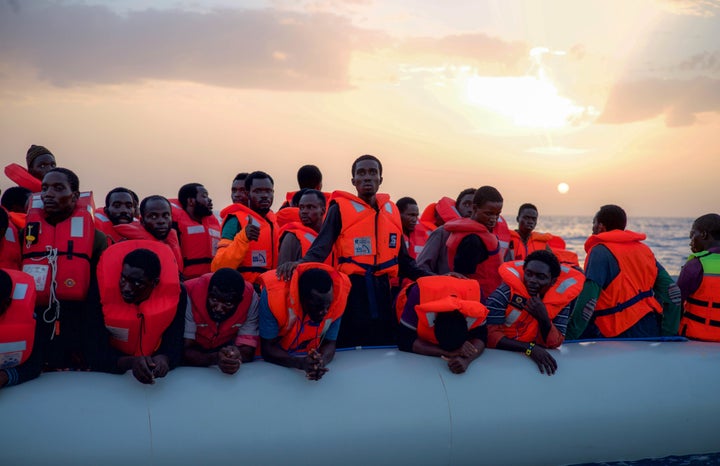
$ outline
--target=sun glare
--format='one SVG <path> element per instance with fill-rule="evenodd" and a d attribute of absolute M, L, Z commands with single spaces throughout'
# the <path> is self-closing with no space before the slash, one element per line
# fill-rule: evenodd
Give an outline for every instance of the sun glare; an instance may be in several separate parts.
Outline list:
<path fill-rule="evenodd" d="M 569 190 L 570 188 L 568 184 L 564 182 L 560 182 L 557 187 L 557 191 L 561 194 L 566 194 Z"/>

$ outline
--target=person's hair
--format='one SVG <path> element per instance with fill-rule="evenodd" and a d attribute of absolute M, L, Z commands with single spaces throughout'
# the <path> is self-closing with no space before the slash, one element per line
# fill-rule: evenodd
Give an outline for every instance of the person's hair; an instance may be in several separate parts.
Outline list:
<path fill-rule="evenodd" d="M 136 206 L 139 202 L 138 196 L 131 190 L 127 188 L 123 187 L 115 187 L 106 194 L 105 201 L 105 208 L 110 204 L 110 199 L 113 194 L 118 193 L 126 193 L 130 195 L 132 200 Z"/>
<path fill-rule="evenodd" d="M 473 188 L 468 188 L 466 189 L 465 189 L 460 192 L 455 200 L 455 206 L 459 205 L 463 197 L 470 194 L 474 195 L 477 189 Z"/>
<path fill-rule="evenodd" d="M 488 202 L 503 202 L 503 198 L 499 191 L 495 188 L 491 186 L 482 186 L 476 190 L 473 199 L 473 204 L 479 207 Z"/>
<path fill-rule="evenodd" d="M 532 261 L 538 261 L 547 264 L 550 269 L 550 274 L 553 279 L 559 276 L 561 271 L 561 267 L 560 263 L 558 259 L 551 251 L 545 250 L 536 250 L 527 256 L 524 261 L 523 269 L 524 271 L 528 263 Z"/>
<path fill-rule="evenodd" d="M 627 223 L 627 217 L 625 211 L 620 207 L 616 205 L 602 205 L 596 215 L 597 223 L 602 223 L 607 231 L 616 230 L 624 230 Z"/>
<path fill-rule="evenodd" d="M 243 181 L 247 178 L 248 174 L 247 172 L 241 172 L 237 174 L 233 180 L 233 182 L 236 181 Z"/>
<path fill-rule="evenodd" d="M 245 285 L 245 281 L 241 273 L 232 268 L 225 267 L 217 270 L 211 277 L 209 283 L 209 288 L 217 287 L 220 292 L 225 293 L 234 292 L 242 296 Z"/>
<path fill-rule="evenodd" d="M 184 185 L 179 189 L 178 194 L 178 199 L 183 209 L 183 210 L 187 209 L 188 200 L 197 196 L 199 187 L 200 188 L 204 186 L 199 183 L 189 183 Z"/>
<path fill-rule="evenodd" d="M 322 174 L 320 170 L 317 166 L 313 165 L 304 165 L 298 169 L 297 176 L 297 180 L 299 188 L 305 188 L 316 189 L 322 182 Z"/>
<path fill-rule="evenodd" d="M 160 277 L 161 267 L 160 259 L 158 257 L 153 251 L 147 249 L 141 248 L 130 252 L 123 258 L 123 265 L 127 265 L 133 267 L 142 269 L 149 280 L 155 280 Z"/>
<path fill-rule="evenodd" d="M 19 186 L 14 186 L 5 190 L 0 200 L 0 205 L 10 211 L 16 206 L 21 206 L 23 209 L 27 202 L 28 197 L 30 197 L 32 193 L 29 189 Z"/>
<path fill-rule="evenodd" d="M 140 203 L 139 208 L 141 217 L 143 217 L 144 218 L 146 210 L 146 206 L 148 202 L 152 201 L 161 200 L 165 202 L 170 206 L 172 206 L 171 205 L 168 199 L 163 196 L 159 195 L 150 195 L 152 196 L 145 197 Z"/>
<path fill-rule="evenodd" d="M 467 320 L 463 314 L 456 310 L 448 312 L 438 312 L 435 317 L 434 328 L 434 333 L 440 347 L 446 351 L 452 351 L 461 347 L 468 338 Z"/>
<path fill-rule="evenodd" d="M 695 229 L 699 231 L 703 231 L 707 232 L 710 237 L 714 240 L 720 240 L 720 215 L 713 213 L 709 213 L 697 218 L 693 223 Z"/>
<path fill-rule="evenodd" d="M 68 181 L 71 191 L 75 192 L 79 192 L 80 188 L 79 187 L 79 179 L 77 175 L 71 170 L 66 168 L 61 167 L 57 167 L 49 170 L 46 174 L 55 172 L 64 174 Z"/>
<path fill-rule="evenodd" d="M 315 195 L 321 202 L 323 206 L 326 204 L 326 199 L 324 193 L 318 190 L 314 189 L 304 188 L 295 193 L 293 196 L 290 204 L 295 207 L 299 206 L 300 199 L 306 195 Z"/>
<path fill-rule="evenodd" d="M 0 209 L 0 232 L 5 232 L 9 226 L 9 216 L 7 212 L 3 209 Z"/>
<path fill-rule="evenodd" d="M 538 212 L 538 211 L 537 207 L 533 204 L 529 203 L 524 203 L 518 208 L 518 212 L 517 216 L 519 217 L 520 216 L 522 211 L 526 209 L 532 209 Z"/>
<path fill-rule="evenodd" d="M 383 169 L 382 164 L 378 158 L 374 156 L 369 154 L 365 154 L 357 158 L 353 163 L 351 169 L 351 173 L 354 178 L 357 164 L 362 161 L 367 160 L 375 161 L 378 165 L 379 175 L 382 176 Z"/>
<path fill-rule="evenodd" d="M 413 198 L 409 197 L 401 197 L 396 203 L 396 205 L 398 209 L 401 214 L 405 211 L 408 206 L 413 205 L 417 205 L 417 203 Z"/>
<path fill-rule="evenodd" d="M 330 274 L 325 270 L 317 268 L 310 268 L 301 274 L 298 280 L 298 288 L 301 296 L 308 296 L 312 290 L 322 294 L 329 292 L 332 288 L 333 283 Z"/>
<path fill-rule="evenodd" d="M 12 292 L 12 288 L 13 284 L 10 275 L 4 270 L 0 269 L 0 302 L 7 300 L 11 296 Z"/>
<path fill-rule="evenodd" d="M 251 189 L 252 184 L 255 179 L 269 179 L 272 185 L 274 186 L 274 181 L 272 177 L 268 174 L 262 171 L 254 171 L 249 174 L 245 179 L 244 183 L 245 185 L 245 189 L 249 192 Z"/>

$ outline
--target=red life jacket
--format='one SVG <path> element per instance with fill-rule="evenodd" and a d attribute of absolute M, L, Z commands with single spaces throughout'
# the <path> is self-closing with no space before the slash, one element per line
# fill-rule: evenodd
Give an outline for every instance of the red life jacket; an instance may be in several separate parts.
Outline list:
<path fill-rule="evenodd" d="M 215 215 L 204 216 L 201 223 L 195 222 L 179 204 L 177 200 L 171 200 L 172 219 L 177 224 L 179 241 L 183 263 L 183 275 L 187 278 L 194 278 L 210 272 L 210 265 L 217 250 L 217 246 L 221 232 L 220 225 Z"/>
<path fill-rule="evenodd" d="M 257 241 L 249 241 L 247 252 L 240 265 L 237 269 L 248 282 L 255 283 L 261 274 L 277 267 L 277 258 L 279 231 L 274 214 L 271 210 L 264 217 L 248 207 L 237 202 L 224 210 L 225 214 L 223 223 L 227 221 L 229 215 L 237 218 L 242 230 L 247 226 L 247 216 L 250 215 L 254 223 L 260 227 L 260 235 Z"/>
<path fill-rule="evenodd" d="M 7 177 L 19 186 L 29 189 L 33 193 L 37 193 L 41 191 L 41 185 L 42 181 L 31 175 L 27 169 L 16 163 L 11 163 L 5 167 L 4 171 Z"/>
<path fill-rule="evenodd" d="M 93 210 L 92 193 L 81 193 L 71 217 L 54 226 L 47 223 L 43 208 L 43 204 L 39 194 L 34 194 L 28 211 L 26 227 L 21 239 L 23 271 L 34 276 L 37 294 L 37 306 L 48 306 L 53 292 L 56 300 L 82 301 L 86 298 L 91 275 L 91 262 L 95 233 Z"/>
<path fill-rule="evenodd" d="M 174 257 L 170 249 L 158 241 L 138 240 L 127 240 L 108 247 L 103 253 L 98 264 L 97 272 L 100 295 L 105 324 L 111 335 L 110 340 L 111 345 L 125 354 L 136 356 L 151 356 L 160 346 L 163 334 L 175 317 L 181 290 L 177 270 L 173 267 L 166 267 L 165 264 L 173 263 Z M 125 257 L 129 252 L 141 248 L 150 250 L 158 256 L 162 265 L 158 284 L 154 288 L 149 298 L 138 305 L 126 303 L 122 298 L 119 284 L 122 271 L 122 264 Z"/>
<path fill-rule="evenodd" d="M 335 253 L 340 271 L 347 274 L 360 274 L 387 275 L 391 278 L 398 275 L 398 255 L 401 247 L 402 235 L 402 228 L 399 211 L 387 194 L 377 194 L 376 198 L 378 207 L 377 211 L 358 197 L 349 193 L 341 191 L 334 191 L 333 197 L 339 208 L 342 221 L 342 229 L 335 243 Z"/>
<path fill-rule="evenodd" d="M 9 274 L 13 284 L 11 295 L 12 300 L 9 307 L 4 314 L 0 316 L 0 369 L 5 369 L 15 367 L 25 362 L 32 352 L 34 343 L 35 325 L 34 310 L 36 294 L 33 277 L 17 270 L 3 269 Z"/>
<path fill-rule="evenodd" d="M 15 225 L 19 229 L 23 229 L 26 224 L 26 213 L 12 212 L 7 212 L 9 218 L 10 224 Z"/>
<path fill-rule="evenodd" d="M 118 231 L 107 216 L 104 207 L 95 211 L 95 227 L 106 235 L 109 245 L 125 240 L 126 238 L 118 232 Z M 135 223 L 137 219 L 132 222 Z"/>
<path fill-rule="evenodd" d="M 662 307 L 654 296 L 653 289 L 658 272 L 655 258 L 650 248 L 641 242 L 647 236 L 628 230 L 613 230 L 590 236 L 584 245 L 588 256 L 594 246 L 601 244 L 608 248 L 617 261 L 620 271 L 617 277 L 601 292 L 594 311 L 595 323 L 604 337 L 614 337 L 626 331 L 647 314 L 654 311 L 662 314 Z"/>
<path fill-rule="evenodd" d="M 498 240 L 499 248 L 499 257 L 503 263 L 508 255 L 508 251 L 510 247 L 511 237 L 510 230 L 507 223 L 505 219 L 500 215 L 497 220 L 497 222 L 492 232 L 495 234 Z"/>
<path fill-rule="evenodd" d="M 414 259 L 421 253 L 432 231 L 419 221 L 409 236 L 403 236 L 406 241 L 406 247 L 410 256 Z"/>
<path fill-rule="evenodd" d="M 164 245 L 170 249 L 174 257 L 178 272 L 183 272 L 182 265 L 182 255 L 176 230 L 171 228 L 167 237 L 163 240 L 159 240 L 146 230 L 140 222 L 133 222 L 129 224 L 119 224 L 114 226 L 115 231 L 127 240 L 141 240 L 154 241 Z"/>
<path fill-rule="evenodd" d="M 230 317 L 219 324 L 210 317 L 207 310 L 207 298 L 209 291 L 210 280 L 213 274 L 208 273 L 184 283 L 191 303 L 193 318 L 197 326 L 195 340 L 205 350 L 212 350 L 233 343 L 238 333 L 238 329 L 246 322 L 248 311 L 252 302 L 254 291 L 252 283 L 245 281 L 245 286 L 242 295 L 242 299 L 235 311 Z"/>
<path fill-rule="evenodd" d="M 703 279 L 697 290 L 687 297 L 684 303 L 684 312 L 680 324 L 681 334 L 689 338 L 707 341 L 720 342 L 720 254 L 704 251 L 696 254 L 692 254 L 690 258 L 697 258 L 701 263 L 703 271 Z"/>
<path fill-rule="evenodd" d="M 437 345 L 439 343 L 434 332 L 435 317 L 440 313 L 458 310 L 466 318 L 468 331 L 484 324 L 489 311 L 480 301 L 480 289 L 477 281 L 460 279 L 448 276 L 430 276 L 417 279 L 419 290 L 420 303 L 414 307 L 418 317 L 417 335 L 422 339 Z"/>
<path fill-rule="evenodd" d="M 502 262 L 498 238 L 483 225 L 469 218 L 463 218 L 446 223 L 444 227 L 450 234 L 446 243 L 448 254 L 448 265 L 452 271 L 457 249 L 462 239 L 469 235 L 474 235 L 479 237 L 485 246 L 489 255 L 486 260 L 477 265 L 475 273 L 468 277 L 475 280 L 479 283 L 482 294 L 481 302 L 484 302 L 487 298 L 499 285 L 501 281 L 498 269 Z"/>
<path fill-rule="evenodd" d="M 532 342 L 538 340 L 539 325 L 536 319 L 524 310 L 525 303 L 529 300 L 530 296 L 524 284 L 524 261 L 513 261 L 502 264 L 499 270 L 501 278 L 510 288 L 511 297 L 505 312 L 505 323 L 501 326 L 505 337 L 523 342 Z M 548 290 L 542 298 L 542 302 L 545 306 L 550 320 L 554 319 L 559 313 L 579 295 L 582 290 L 585 280 L 584 275 L 579 271 L 571 267 L 561 266 L 561 272 L 557 280 Z"/>
<path fill-rule="evenodd" d="M 275 271 L 264 273 L 261 277 L 263 285 L 267 292 L 269 308 L 279 325 L 280 346 L 289 353 L 300 352 L 306 352 L 312 349 L 318 349 L 326 332 L 334 321 L 341 317 L 344 311 L 351 285 L 348 276 L 325 264 L 308 262 L 299 264 L 289 282 L 277 278 Z M 299 276 L 310 268 L 319 268 L 328 272 L 333 280 L 333 300 L 322 323 L 316 326 L 311 324 L 309 317 L 304 315 L 301 306 L 298 285 Z"/>
<path fill-rule="evenodd" d="M 7 229 L 3 238 L 0 238 L 0 267 L 16 270 L 20 270 L 22 264 L 21 249 L 21 245 L 19 237 L 19 232 L 11 223 Z"/>

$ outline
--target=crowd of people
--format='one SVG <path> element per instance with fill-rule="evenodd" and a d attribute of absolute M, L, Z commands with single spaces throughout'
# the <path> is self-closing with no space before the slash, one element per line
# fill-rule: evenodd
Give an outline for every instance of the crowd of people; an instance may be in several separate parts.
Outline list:
<path fill-rule="evenodd" d="M 262 171 L 238 174 L 231 182 L 231 204 L 215 216 L 208 190 L 200 183 L 184 184 L 172 200 L 157 194 L 140 199 L 130 188 L 118 187 L 108 192 L 100 209 L 71 169 L 57 167 L 55 157 L 46 147 L 33 145 L 26 153 L 26 166 L 8 164 L 4 173 L 17 185 L 3 190 L 0 229 L 0 387 L 19 384 L 47 371 L 86 370 L 132 374 L 139 382 L 151 384 L 177 366 L 217 366 L 222 373 L 233 374 L 257 358 L 302 371 L 309 380 L 322 379 L 337 348 L 397 346 L 400 350 L 442 358 L 453 373 L 461 373 L 488 348 L 525 353 L 543 374 L 553 375 L 559 366 L 550 351 L 569 339 L 678 336 L 720 342 L 720 214 L 706 214 L 694 221 L 690 234 L 691 254 L 676 283 L 643 242 L 645 234 L 628 230 L 625 211 L 617 205 L 603 205 L 594 215 L 583 268 L 560 236 L 536 231 L 539 213 L 533 203 L 520 206 L 513 231 L 502 216 L 503 196 L 492 185 L 462 190 L 455 199 L 446 196 L 422 210 L 411 196 L 393 201 L 379 190 L 383 180 L 383 163 L 373 155 L 358 156 L 351 168 L 354 191 L 323 192 L 321 171 L 312 164 L 298 169 L 298 191 L 289 192 L 277 214 L 271 210 L 275 193 L 273 177 Z"/>

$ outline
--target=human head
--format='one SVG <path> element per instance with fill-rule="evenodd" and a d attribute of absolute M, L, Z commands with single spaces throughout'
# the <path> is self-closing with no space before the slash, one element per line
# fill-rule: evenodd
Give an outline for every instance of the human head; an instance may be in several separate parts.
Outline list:
<path fill-rule="evenodd" d="M 523 265 L 524 277 L 523 277 L 525 286 L 531 296 L 538 296 L 543 297 L 550 287 L 555 283 L 561 272 L 561 266 L 558 259 L 552 252 L 545 250 L 538 250 L 529 254 L 525 260 Z"/>
<path fill-rule="evenodd" d="M 693 254 L 707 250 L 720 242 L 720 215 L 713 213 L 709 213 L 697 218 L 692 225 L 690 233 L 690 247 Z"/>
<path fill-rule="evenodd" d="M 212 200 L 209 196 L 207 189 L 201 183 L 189 183 L 182 186 L 178 192 L 178 199 L 183 209 L 192 217 L 197 220 L 212 215 Z"/>
<path fill-rule="evenodd" d="M 46 218 L 49 222 L 55 224 L 68 218 L 72 215 L 79 197 L 79 180 L 76 174 L 69 169 L 57 167 L 48 171 L 43 178 L 40 193 Z"/>
<path fill-rule="evenodd" d="M 491 231 L 495 226 L 502 211 L 503 203 L 503 199 L 499 191 L 495 188 L 491 186 L 482 186 L 476 190 L 473 200 L 473 211 L 471 215 L 472 219 L 486 226 Z"/>
<path fill-rule="evenodd" d="M 298 287 L 301 306 L 303 311 L 310 319 L 313 323 L 320 323 L 326 316 L 333 299 L 333 284 L 332 279 L 328 272 L 322 269 L 316 268 L 311 268 L 304 271 L 300 276 L 298 280 Z"/>
<path fill-rule="evenodd" d="M 518 223 L 518 231 L 522 237 L 528 237 L 535 228 L 537 224 L 538 214 L 538 210 L 536 206 L 530 203 L 524 203 L 519 207 L 516 219 Z"/>
<path fill-rule="evenodd" d="M 305 226 L 313 229 L 319 231 L 322 224 L 326 208 L 326 203 L 324 194 L 320 191 L 313 189 L 301 189 L 302 194 L 298 202 L 298 207 L 301 223 Z"/>
<path fill-rule="evenodd" d="M 105 214 L 113 225 L 132 223 L 135 216 L 135 211 L 137 207 L 136 195 L 129 189 L 122 187 L 116 187 L 107 193 L 105 200 Z"/>
<path fill-rule="evenodd" d="M 26 161 L 28 172 L 34 177 L 40 180 L 42 180 L 45 174 L 51 169 L 56 167 L 56 161 L 54 156 L 48 149 L 43 146 L 35 145 L 31 145 L 26 154 Z"/>
<path fill-rule="evenodd" d="M 133 250 L 126 255 L 122 263 L 122 270 L 119 282 L 120 291 L 123 301 L 130 304 L 139 304 L 148 299 L 159 282 L 161 268 L 161 264 L 158 257 L 154 252 L 147 249 L 142 248 Z"/>
<path fill-rule="evenodd" d="M 419 216 L 419 209 L 416 201 L 410 197 L 402 197 L 396 202 L 400 215 L 404 234 L 408 235 L 413 232 L 417 224 Z"/>
<path fill-rule="evenodd" d="M 12 301 L 12 291 L 13 285 L 12 280 L 9 274 L 5 270 L 0 269 L 0 316 L 4 315 L 7 310 L 10 306 Z"/>
<path fill-rule="evenodd" d="M 625 211 L 620 207 L 616 205 L 604 205 L 599 210 L 593 219 L 593 234 L 597 234 L 603 232 L 615 230 L 624 230 L 627 223 L 627 217 Z"/>
<path fill-rule="evenodd" d="M 297 176 L 298 187 L 301 189 L 305 188 L 318 190 L 322 189 L 322 174 L 319 168 L 314 165 L 304 165 L 298 169 Z"/>
<path fill-rule="evenodd" d="M 140 221 L 144 228 L 155 238 L 159 240 L 165 240 L 170 232 L 172 219 L 171 214 L 171 207 L 170 203 L 165 197 L 158 195 L 152 195 L 143 199 L 140 205 Z"/>
<path fill-rule="evenodd" d="M 25 213 L 28 200 L 32 193 L 29 189 L 19 186 L 14 186 L 5 190 L 2 195 L 0 202 L 1 205 L 10 212 Z"/>
<path fill-rule="evenodd" d="M 352 171 L 353 175 L 351 182 L 355 187 L 360 198 L 366 201 L 373 199 L 379 188 L 383 180 L 382 175 L 382 163 L 374 156 L 366 154 L 359 157 L 355 160 L 352 166 Z"/>
<path fill-rule="evenodd" d="M 243 298 L 243 291 L 245 287 L 245 282 L 242 276 L 237 270 L 230 268 L 220 268 L 211 276 L 208 286 L 208 293 L 206 303 L 207 312 L 211 319 L 217 322 L 225 321 L 233 315 Z"/>
<path fill-rule="evenodd" d="M 231 188 L 231 199 L 233 203 L 239 203 L 247 206 L 248 202 L 248 196 L 247 191 L 245 187 L 245 180 L 249 174 L 245 172 L 242 172 L 237 174 L 233 180 Z"/>
<path fill-rule="evenodd" d="M 473 201 L 476 190 L 475 188 L 467 188 L 460 192 L 455 201 L 455 205 L 456 209 L 460 214 L 464 218 L 468 218 L 471 216 L 472 212 Z"/>
<path fill-rule="evenodd" d="M 438 312 L 435 317 L 434 326 L 434 333 L 440 347 L 446 351 L 453 351 L 459 349 L 464 343 L 468 337 L 467 320 L 458 310 L 446 312 Z"/>
<path fill-rule="evenodd" d="M 248 195 L 248 207 L 263 216 L 268 213 L 274 200 L 274 181 L 270 175 L 262 171 L 254 171 L 247 176 L 245 180 L 245 185 Z"/>

